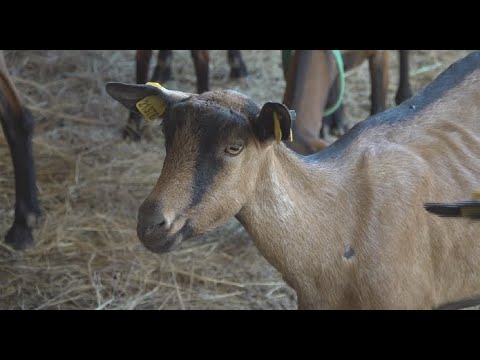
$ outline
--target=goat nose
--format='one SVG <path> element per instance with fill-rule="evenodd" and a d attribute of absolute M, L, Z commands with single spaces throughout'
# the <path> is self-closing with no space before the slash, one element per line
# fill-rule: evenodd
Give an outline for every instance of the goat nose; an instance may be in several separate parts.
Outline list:
<path fill-rule="evenodd" d="M 158 203 L 147 199 L 144 203 L 140 206 L 138 214 L 138 224 L 137 224 L 139 235 L 144 236 L 150 229 L 151 231 L 154 227 L 156 231 L 164 231 L 168 230 L 169 226 L 169 222 L 164 215 Z"/>

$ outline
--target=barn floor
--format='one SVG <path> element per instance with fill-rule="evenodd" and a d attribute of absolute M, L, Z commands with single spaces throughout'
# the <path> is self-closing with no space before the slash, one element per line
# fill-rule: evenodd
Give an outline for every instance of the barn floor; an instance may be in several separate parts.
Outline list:
<path fill-rule="evenodd" d="M 121 129 L 128 115 L 126 109 L 105 94 L 104 86 L 107 81 L 134 82 L 135 51 L 38 51 L 5 51 L 6 61 L 15 82 L 36 120 L 34 147 L 41 204 L 45 212 L 44 220 L 34 231 L 35 247 L 25 252 L 16 252 L 4 244 L 3 237 L 13 220 L 14 196 L 14 181 L 9 152 L 4 136 L 0 133 L 0 290 L 0 309 L 296 309 L 296 295 L 282 280 L 281 276 L 259 253 L 239 223 L 234 219 L 207 236 L 188 241 L 175 251 L 162 255 L 150 254 L 138 241 L 135 230 L 137 209 L 158 178 L 164 157 L 163 140 L 157 128 L 152 130 L 147 141 L 133 143 L 121 140 Z M 281 100 L 285 86 L 280 63 L 280 51 L 245 51 L 243 53 L 250 74 L 249 78 L 233 81 L 228 78 L 229 71 L 225 51 L 211 51 L 211 88 L 233 88 L 253 97 L 258 103 Z M 466 55 L 470 51 L 414 50 L 411 57 L 411 80 L 414 92 L 425 86 L 454 61 Z M 346 95 L 346 114 L 352 124 L 368 117 L 370 89 L 367 63 L 347 74 Z M 189 50 L 174 51 L 173 71 L 175 79 L 165 84 L 168 88 L 195 92 L 195 78 Z M 389 105 L 392 106 L 398 78 L 398 56 L 392 51 Z"/>

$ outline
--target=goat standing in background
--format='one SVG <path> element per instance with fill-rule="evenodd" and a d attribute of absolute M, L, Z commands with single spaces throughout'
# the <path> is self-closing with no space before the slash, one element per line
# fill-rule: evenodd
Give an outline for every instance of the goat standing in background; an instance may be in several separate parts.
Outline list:
<path fill-rule="evenodd" d="M 152 55 L 152 50 L 136 50 L 136 84 L 143 84 L 149 81 L 163 83 L 171 79 L 172 50 L 159 50 L 157 64 L 154 69 L 151 79 L 148 79 L 148 74 L 150 62 Z M 209 90 L 209 50 L 191 50 L 197 81 L 197 91 L 199 94 Z M 248 73 L 243 59 L 240 50 L 227 50 L 227 56 L 230 67 L 230 79 L 246 77 Z M 129 116 L 127 123 L 123 131 L 123 136 L 138 141 L 141 139 L 141 126 L 144 120 L 136 113 L 132 112 Z"/>
<path fill-rule="evenodd" d="M 331 134 L 342 135 L 345 128 L 343 124 L 343 104 L 334 113 L 324 119 L 324 108 L 330 106 L 340 98 L 340 80 L 338 65 L 331 51 L 327 50 L 295 50 L 290 66 L 284 62 L 284 68 L 289 68 L 286 72 L 286 87 L 283 102 L 288 107 L 296 111 L 297 117 L 293 125 L 293 130 L 295 134 L 295 141 L 288 145 L 297 152 L 306 155 L 319 151 L 329 145 L 324 139 L 324 122 L 329 124 Z M 389 79 L 389 50 L 341 50 L 345 72 L 360 65 L 368 58 L 371 83 L 371 115 L 385 110 Z M 397 105 L 411 97 L 412 93 L 409 85 L 408 50 L 399 50 L 400 60 L 400 80 L 395 100 Z"/>
<path fill-rule="evenodd" d="M 41 211 L 38 203 L 34 162 L 32 152 L 32 139 L 34 123 L 30 112 L 24 105 L 8 73 L 3 55 L 3 51 L 0 51 L 0 119 L 10 150 L 13 163 L 15 179 L 15 211 L 14 222 L 6 236 L 6 242 L 11 245 L 16 249 L 25 249 L 33 244 L 32 228 L 36 223 L 41 214 Z"/>

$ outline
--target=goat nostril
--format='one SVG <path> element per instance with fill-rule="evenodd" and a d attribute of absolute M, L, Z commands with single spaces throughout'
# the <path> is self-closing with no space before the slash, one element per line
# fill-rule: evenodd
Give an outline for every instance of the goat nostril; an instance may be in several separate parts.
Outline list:
<path fill-rule="evenodd" d="M 159 219 L 149 227 L 149 230 L 157 229 L 158 230 L 163 230 L 163 231 L 167 230 L 168 226 L 166 219 L 162 218 L 160 219 Z"/>

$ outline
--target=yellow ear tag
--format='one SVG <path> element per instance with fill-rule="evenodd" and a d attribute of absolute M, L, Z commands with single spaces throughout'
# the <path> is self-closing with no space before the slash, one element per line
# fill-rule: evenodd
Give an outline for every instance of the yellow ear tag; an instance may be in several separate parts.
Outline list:
<path fill-rule="evenodd" d="M 164 89 L 164 88 L 160 83 L 156 82 L 147 82 L 146 85 L 148 85 L 156 87 L 160 89 Z"/>
<path fill-rule="evenodd" d="M 276 112 L 273 112 L 274 124 L 274 129 L 275 137 L 278 145 L 281 142 L 282 138 L 282 133 L 278 116 Z"/>
<path fill-rule="evenodd" d="M 156 95 L 150 95 L 137 102 L 136 106 L 140 113 L 149 121 L 154 121 L 165 113 L 166 109 L 166 105 L 164 101 L 160 97 Z M 163 87 L 159 83 L 153 82 L 147 82 L 146 85 L 150 85 L 162 89 Z"/>
<path fill-rule="evenodd" d="M 480 202 L 480 188 L 475 190 L 474 190 L 472 194 L 472 198 L 475 200 L 479 200 Z"/>

